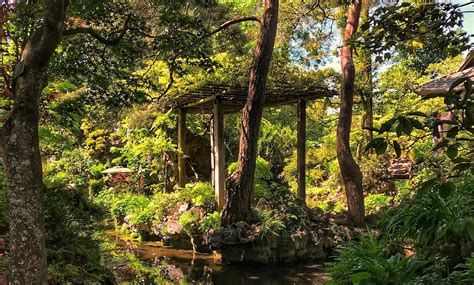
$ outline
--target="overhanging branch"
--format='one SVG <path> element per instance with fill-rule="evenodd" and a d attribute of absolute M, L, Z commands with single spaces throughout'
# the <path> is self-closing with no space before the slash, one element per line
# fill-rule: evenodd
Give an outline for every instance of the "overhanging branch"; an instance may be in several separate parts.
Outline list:
<path fill-rule="evenodd" d="M 221 31 L 234 24 L 235 24 L 248 21 L 254 21 L 259 23 L 260 25 L 261 23 L 260 19 L 254 16 L 250 16 L 248 17 L 244 17 L 236 19 L 230 20 L 224 23 L 214 30 L 212 31 L 208 34 L 205 36 L 211 36 Z"/>
<path fill-rule="evenodd" d="M 117 37 L 109 38 L 102 36 L 100 32 L 90 27 L 79 27 L 68 29 L 64 31 L 63 32 L 63 36 L 69 36 L 79 34 L 87 34 L 91 36 L 100 42 L 106 45 L 114 46 L 120 43 L 129 28 L 128 25 L 130 21 L 132 15 L 128 15 L 126 20 L 125 20 L 123 28 L 119 31 L 115 32 L 120 34 Z"/>

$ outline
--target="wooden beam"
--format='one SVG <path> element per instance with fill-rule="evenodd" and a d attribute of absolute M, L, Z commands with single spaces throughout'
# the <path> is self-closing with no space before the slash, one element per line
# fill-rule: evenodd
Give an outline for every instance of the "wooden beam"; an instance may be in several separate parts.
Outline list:
<path fill-rule="evenodd" d="M 297 194 L 298 198 L 302 199 L 305 204 L 306 202 L 306 147 L 306 100 L 302 99 L 297 102 L 297 176 L 298 185 Z"/>
<path fill-rule="evenodd" d="M 179 109 L 178 126 L 178 170 L 179 174 L 178 179 L 178 183 L 180 187 L 184 187 L 186 183 L 186 162 L 185 158 L 186 144 L 186 109 Z"/>
<path fill-rule="evenodd" d="M 225 161 L 224 130 L 224 115 L 221 101 L 217 98 L 214 103 L 213 128 L 213 145 L 214 169 L 214 182 L 216 201 L 219 209 L 223 209 L 225 201 L 225 184 L 226 174 L 225 165 Z"/>
<path fill-rule="evenodd" d="M 215 100 L 216 96 L 211 96 L 204 98 L 184 105 L 180 108 L 189 108 L 201 105 L 202 104 L 206 104 L 204 103 L 210 102 L 214 100 Z"/>

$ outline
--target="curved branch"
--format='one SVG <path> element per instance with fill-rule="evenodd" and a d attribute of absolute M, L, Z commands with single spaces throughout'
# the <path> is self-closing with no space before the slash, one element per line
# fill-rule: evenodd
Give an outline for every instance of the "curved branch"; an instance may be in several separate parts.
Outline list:
<path fill-rule="evenodd" d="M 234 24 L 235 24 L 248 21 L 254 21 L 260 23 L 258 24 L 262 24 L 260 19 L 254 16 L 250 16 L 248 17 L 244 17 L 236 19 L 230 20 L 224 23 L 214 30 L 209 33 L 210 34 L 205 35 L 205 37 L 208 37 L 213 35 L 221 31 Z"/>
<path fill-rule="evenodd" d="M 169 72 L 169 82 L 166 88 L 155 100 L 158 101 L 165 95 L 166 95 L 173 85 L 174 84 L 173 69 L 170 69 Z"/>
<path fill-rule="evenodd" d="M 69 36 L 79 34 L 87 34 L 91 36 L 100 42 L 106 45 L 114 46 L 120 43 L 128 29 L 129 29 L 128 25 L 130 21 L 132 15 L 128 15 L 126 20 L 125 21 L 124 26 L 120 31 L 114 32 L 120 34 L 116 37 L 112 38 L 108 38 L 101 35 L 100 32 L 90 27 L 79 27 L 68 29 L 64 31 L 63 32 L 63 36 Z"/>

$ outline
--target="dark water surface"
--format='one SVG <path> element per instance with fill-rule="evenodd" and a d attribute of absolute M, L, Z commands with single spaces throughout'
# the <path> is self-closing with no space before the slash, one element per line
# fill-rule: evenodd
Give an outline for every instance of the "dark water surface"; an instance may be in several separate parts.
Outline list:
<path fill-rule="evenodd" d="M 183 284 L 214 284 L 218 285 L 257 284 L 285 285 L 290 284 L 322 284 L 328 280 L 328 276 L 324 271 L 323 264 L 312 262 L 261 266 L 251 265 L 223 264 L 218 254 L 195 254 L 190 250 L 180 250 L 164 246 L 159 242 L 144 242 L 140 243 L 132 242 L 128 242 L 118 236 L 112 234 L 108 234 L 109 238 L 115 243 L 120 250 L 131 252 L 140 260 L 153 267 L 159 267 L 175 281 L 170 283 Z M 132 283 L 149 284 L 156 284 L 152 281 L 144 280 L 140 282 L 136 280 L 128 280 Z"/>

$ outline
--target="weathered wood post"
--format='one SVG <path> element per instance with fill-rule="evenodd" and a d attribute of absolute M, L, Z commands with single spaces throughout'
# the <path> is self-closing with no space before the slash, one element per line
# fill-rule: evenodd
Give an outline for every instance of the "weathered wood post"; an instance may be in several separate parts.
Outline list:
<path fill-rule="evenodd" d="M 297 180 L 298 182 L 297 197 L 301 199 L 306 203 L 306 180 L 305 182 L 306 174 L 306 99 L 300 99 L 297 104 Z"/>
<path fill-rule="evenodd" d="M 185 159 L 186 143 L 186 110 L 181 108 L 179 109 L 178 126 L 178 184 L 180 187 L 184 187 L 186 183 L 186 163 Z"/>
<path fill-rule="evenodd" d="M 214 162 L 213 163 L 213 178 L 215 193 L 217 204 L 219 209 L 223 209 L 225 202 L 225 177 L 226 172 L 225 168 L 224 127 L 224 116 L 221 102 L 218 96 L 214 102 L 213 116 L 212 137 L 212 149 Z"/>
<path fill-rule="evenodd" d="M 214 119 L 215 121 L 214 116 L 213 114 L 210 121 L 210 140 L 211 160 L 211 183 L 214 189 L 216 189 L 215 178 L 215 151 L 214 153 L 215 140 Z M 216 202 L 217 200 L 217 194 L 216 197 Z"/>

